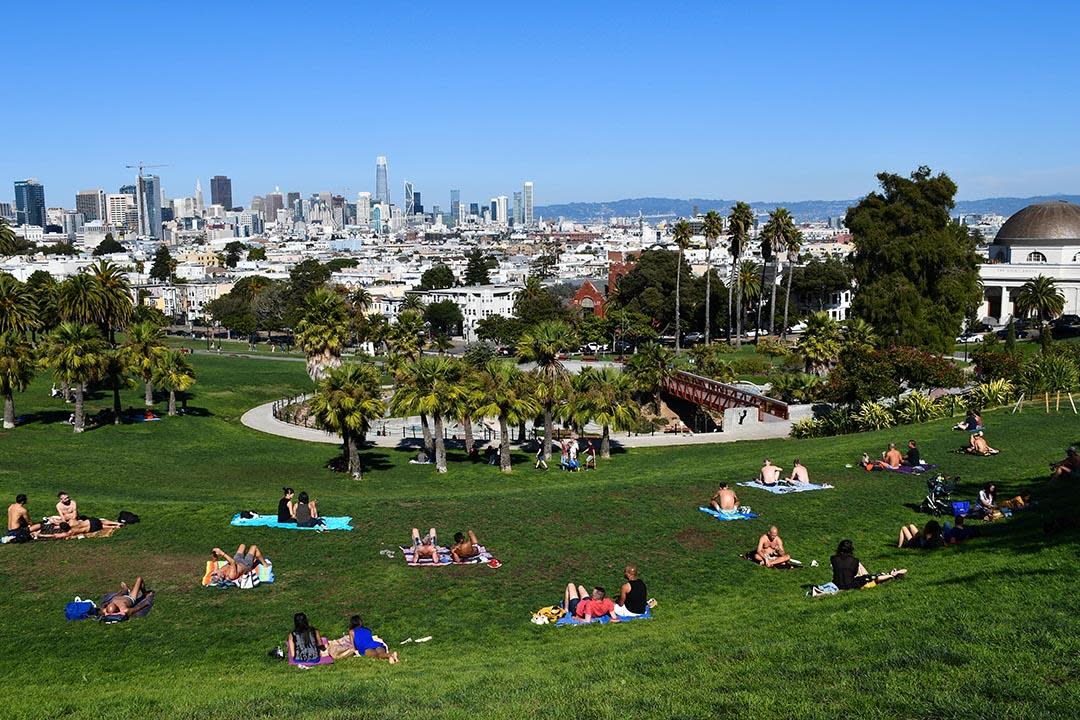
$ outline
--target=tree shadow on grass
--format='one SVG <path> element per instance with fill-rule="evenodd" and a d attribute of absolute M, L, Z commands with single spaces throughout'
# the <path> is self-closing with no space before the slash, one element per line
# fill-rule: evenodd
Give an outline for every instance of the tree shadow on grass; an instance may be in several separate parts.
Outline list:
<path fill-rule="evenodd" d="M 384 471 L 395 467 L 388 456 L 386 451 L 380 448 L 361 449 L 358 454 L 362 474 L 374 471 Z M 325 462 L 323 466 L 344 474 L 346 462 L 344 456 L 339 452 Z"/>

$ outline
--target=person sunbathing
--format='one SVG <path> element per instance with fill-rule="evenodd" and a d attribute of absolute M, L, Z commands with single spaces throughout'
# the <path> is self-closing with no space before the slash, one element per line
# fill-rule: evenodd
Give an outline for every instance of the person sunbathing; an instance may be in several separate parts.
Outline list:
<path fill-rule="evenodd" d="M 888 449 L 882 453 L 882 459 L 875 461 L 871 460 L 868 453 L 863 453 L 862 463 L 868 471 L 878 469 L 889 469 L 896 470 L 900 468 L 903 462 L 903 458 L 901 454 L 897 449 L 895 443 L 890 443 Z"/>
<path fill-rule="evenodd" d="M 787 478 L 787 482 L 793 484 L 810 484 L 810 481 L 808 471 L 798 458 L 795 458 L 793 466 L 791 476 Z"/>
<path fill-rule="evenodd" d="M 969 409 L 963 421 L 954 426 L 954 429 L 963 430 L 974 432 L 983 428 L 982 418 L 976 410 L 971 410 Z"/>
<path fill-rule="evenodd" d="M 782 468 L 773 465 L 770 459 L 766 458 L 763 462 L 763 466 L 759 474 L 758 481 L 764 485 L 775 485 L 779 482 L 782 472 Z"/>
<path fill-rule="evenodd" d="M 139 575 L 130 589 L 123 581 L 120 585 L 120 592 L 114 595 L 109 602 L 98 609 L 98 615 L 103 616 L 117 616 L 130 617 L 144 608 L 148 600 L 148 591 L 145 591 L 143 578 Z"/>
<path fill-rule="evenodd" d="M 897 548 L 933 549 L 942 547 L 945 543 L 941 526 L 936 520 L 929 520 L 921 532 L 915 524 L 901 526 Z"/>
<path fill-rule="evenodd" d="M 770 568 L 789 561 L 791 557 L 786 552 L 776 526 L 771 526 L 767 532 L 760 537 L 757 547 L 751 555 L 751 559 L 763 566 Z"/>
<path fill-rule="evenodd" d="M 265 565 L 265 559 L 260 549 L 255 545 L 246 548 L 244 544 L 240 544 L 232 557 L 216 547 L 211 552 L 212 558 L 224 560 L 226 565 L 212 572 L 211 581 L 216 583 L 223 582 L 234 582 L 256 569 L 260 565 Z"/>
<path fill-rule="evenodd" d="M 69 538 L 75 536 L 98 532 L 104 529 L 112 529 L 120 527 L 124 524 L 102 518 L 91 518 L 78 519 L 71 523 L 63 522 L 56 524 L 60 531 L 51 533 L 40 532 L 35 535 L 36 539 L 51 539 L 56 540 Z"/>
<path fill-rule="evenodd" d="M 618 622 L 619 618 L 615 612 L 614 604 L 611 599 L 606 597 L 606 590 L 602 587 L 596 586 L 590 594 L 582 584 L 569 583 L 565 589 L 563 606 L 573 618 L 587 623 L 605 616 L 609 617 L 612 622 Z"/>
<path fill-rule="evenodd" d="M 985 438 L 983 431 L 979 431 L 972 434 L 969 439 L 969 445 L 964 449 L 964 453 L 983 456 L 997 455 L 999 451 L 989 446 Z"/>
<path fill-rule="evenodd" d="M 398 653 L 390 652 L 386 643 L 372 633 L 370 629 L 364 626 L 359 614 L 350 617 L 348 633 L 351 639 L 355 652 L 359 655 L 371 658 L 388 660 L 391 665 L 399 662 Z"/>
<path fill-rule="evenodd" d="M 727 483 L 721 483 L 718 489 L 711 499 L 709 504 L 715 511 L 728 513 L 736 511 L 739 506 L 739 500 L 735 492 L 728 487 Z"/>
<path fill-rule="evenodd" d="M 15 501 L 7 508 L 7 532 L 5 542 L 29 542 L 35 533 L 41 529 L 41 524 L 32 524 L 26 505 L 28 500 L 26 495 L 21 493 L 16 496 Z"/>
<path fill-rule="evenodd" d="M 76 502 L 64 491 L 58 492 L 58 502 L 56 506 L 57 514 L 48 518 L 48 522 L 58 524 L 62 522 L 70 524 L 79 519 L 80 519 Z"/>
<path fill-rule="evenodd" d="M 454 543 L 450 548 L 451 557 L 453 562 L 458 563 L 479 555 L 478 540 L 474 532 L 470 529 L 467 537 L 460 532 L 456 532 L 454 536 Z"/>
<path fill-rule="evenodd" d="M 430 559 L 434 564 L 442 564 L 443 562 L 440 557 L 438 547 L 437 533 L 434 528 L 430 528 L 428 534 L 421 537 L 418 529 L 413 527 L 412 532 L 413 562 L 415 564 L 426 558 Z"/>
<path fill-rule="evenodd" d="M 844 539 L 838 545 L 836 553 L 830 559 L 832 570 L 832 582 L 823 586 L 812 588 L 810 595 L 815 596 L 834 593 L 839 591 L 857 589 L 865 586 L 872 582 L 879 583 L 902 577 L 907 573 L 907 569 L 894 569 L 888 573 L 880 573 L 872 576 L 853 553 L 853 542 L 849 539 Z"/>
<path fill-rule="evenodd" d="M 1066 457 L 1060 461 L 1050 464 L 1051 474 L 1050 479 L 1054 479 L 1067 476 L 1080 477 L 1080 454 L 1075 447 L 1069 447 L 1066 452 Z"/>

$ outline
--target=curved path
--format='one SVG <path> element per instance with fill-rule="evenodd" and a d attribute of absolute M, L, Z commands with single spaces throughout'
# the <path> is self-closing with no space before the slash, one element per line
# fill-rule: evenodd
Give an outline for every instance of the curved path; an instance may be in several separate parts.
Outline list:
<path fill-rule="evenodd" d="M 242 424 L 253 429 L 270 434 L 299 440 L 332 444 L 342 444 L 339 436 L 320 430 L 302 427 L 281 421 L 273 416 L 274 401 L 253 408 L 243 414 L 241 418 Z"/>

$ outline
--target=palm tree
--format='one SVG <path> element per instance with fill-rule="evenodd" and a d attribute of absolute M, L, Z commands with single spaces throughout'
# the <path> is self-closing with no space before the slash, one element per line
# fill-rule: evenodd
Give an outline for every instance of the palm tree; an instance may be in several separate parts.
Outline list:
<path fill-rule="evenodd" d="M 639 392 L 651 396 L 656 414 L 660 413 L 660 391 L 663 384 L 674 372 L 673 364 L 674 356 L 672 352 L 655 342 L 649 342 L 640 346 L 637 351 L 626 364 L 626 370 L 635 387 Z"/>
<path fill-rule="evenodd" d="M 103 317 L 103 300 L 101 288 L 91 275 L 84 273 L 79 273 L 60 283 L 58 290 L 58 306 L 60 314 L 62 320 L 84 324 L 97 324 L 101 322 Z"/>
<path fill-rule="evenodd" d="M 436 470 L 439 474 L 447 472 L 444 432 L 444 420 L 453 415 L 461 400 L 461 365 L 444 356 L 424 356 L 406 365 L 395 388 L 392 406 L 395 413 L 406 415 L 419 414 L 424 421 L 428 415 L 432 418 L 433 442 Z"/>
<path fill-rule="evenodd" d="M 1026 317 L 1034 314 L 1040 323 L 1040 341 L 1044 350 L 1049 346 L 1050 335 L 1047 329 L 1046 322 L 1063 313 L 1065 301 L 1064 295 L 1057 287 L 1054 279 L 1043 275 L 1039 275 L 1024 283 L 1018 291 L 1014 300 L 1015 308 L 1020 315 Z"/>
<path fill-rule="evenodd" d="M 129 284 L 122 269 L 106 260 L 100 260 L 89 268 L 89 273 L 98 288 L 102 327 L 111 344 L 115 345 L 115 328 L 127 322 L 132 313 L 133 307 Z"/>
<path fill-rule="evenodd" d="M 5 257 L 17 254 L 21 251 L 23 244 L 9 225 L 6 218 L 0 217 L 0 257 Z"/>
<path fill-rule="evenodd" d="M 161 359 L 167 350 L 162 329 L 153 322 L 133 323 L 128 329 L 126 339 L 122 347 L 129 367 L 140 376 L 144 384 L 144 402 L 147 409 L 152 408 L 154 403 L 154 373 Z"/>
<path fill-rule="evenodd" d="M 420 296 L 416 294 L 407 294 L 403 300 L 401 308 L 402 312 L 407 311 L 415 312 L 422 315 L 425 308 L 426 307 Z"/>
<path fill-rule="evenodd" d="M 342 438 L 347 472 L 358 480 L 362 478 L 362 470 L 357 443 L 363 441 L 372 421 L 384 416 L 385 405 L 380 396 L 380 377 L 378 369 L 369 362 L 346 364 L 329 370 L 316 384 L 316 392 L 310 403 L 310 412 L 319 426 L 329 431 L 338 433 Z"/>
<path fill-rule="evenodd" d="M 107 388 L 111 390 L 113 395 L 113 424 L 120 424 L 122 417 L 121 390 L 131 385 L 130 372 L 127 354 L 123 348 L 109 349 L 105 354 L 102 367 L 101 378 Z"/>
<path fill-rule="evenodd" d="M 493 359 L 488 361 L 477 375 L 477 385 L 478 403 L 475 411 L 477 416 L 486 417 L 494 416 L 498 418 L 500 430 L 500 468 L 503 473 L 511 473 L 510 436 L 509 426 L 535 417 L 542 409 L 530 389 L 527 376 L 510 362 L 497 359 Z"/>
<path fill-rule="evenodd" d="M 365 287 L 359 287 L 350 292 L 349 299 L 355 311 L 362 313 L 366 313 L 372 307 L 373 301 L 371 293 Z"/>
<path fill-rule="evenodd" d="M 729 216 L 728 223 L 731 239 L 732 284 L 735 289 L 736 330 L 735 341 L 736 346 L 741 346 L 742 326 L 742 284 L 737 281 L 740 265 L 739 261 L 753 225 L 753 211 L 747 203 L 740 201 L 733 207 Z M 729 290 L 729 315 L 730 311 L 730 288 Z M 729 323 L 729 337 L 730 335 L 730 321 Z"/>
<path fill-rule="evenodd" d="M 329 288 L 320 287 L 314 290 L 305 300 L 301 318 L 297 324 L 295 336 L 297 344 L 306 356 L 308 376 L 314 381 L 321 379 L 329 368 L 341 366 L 341 354 L 349 338 L 349 315 L 345 301 L 340 294 Z"/>
<path fill-rule="evenodd" d="M 796 227 L 786 241 L 785 254 L 787 259 L 785 300 L 782 333 L 782 338 L 786 339 L 788 326 L 789 308 L 792 279 L 794 273 L 795 263 L 802 245 L 803 235 Z"/>
<path fill-rule="evenodd" d="M 34 331 L 39 325 L 36 301 L 32 289 L 9 274 L 0 273 L 0 333 L 14 333 L 23 334 Z"/>
<path fill-rule="evenodd" d="M 420 313 L 410 310 L 402 310 L 394 324 L 388 327 L 385 339 L 391 359 L 391 366 L 395 361 L 403 362 L 415 359 L 422 355 L 424 344 L 424 320 Z"/>
<path fill-rule="evenodd" d="M 45 354 L 46 363 L 53 368 L 57 378 L 74 389 L 75 397 L 75 405 L 73 429 L 75 433 L 82 433 L 85 427 L 84 410 L 84 397 L 87 384 L 100 376 L 105 357 L 106 345 L 98 330 L 94 325 L 64 321 L 50 334 Z"/>
<path fill-rule="evenodd" d="M 703 233 L 706 239 L 707 252 L 706 273 L 705 318 L 705 344 L 709 345 L 711 341 L 711 272 L 712 268 L 711 255 L 713 249 L 724 230 L 724 220 L 720 213 L 714 210 L 710 210 L 705 214 L 703 224 Z"/>
<path fill-rule="evenodd" d="M 35 325 L 30 331 L 32 341 L 36 342 L 38 333 L 46 333 L 54 329 L 59 320 L 58 290 L 59 285 L 53 276 L 41 270 L 31 273 L 25 284 L 30 291 L 34 302 L 34 309 L 36 320 Z"/>
<path fill-rule="evenodd" d="M 792 238 L 797 231 L 792 217 L 787 209 L 783 207 L 778 207 L 770 212 L 769 218 L 762 230 L 761 235 L 763 246 L 763 261 L 765 257 L 764 243 L 769 244 L 769 252 L 773 260 L 773 281 L 771 288 L 769 331 L 771 336 L 775 331 L 776 279 L 778 272 L 779 253 L 787 252 Z"/>
<path fill-rule="evenodd" d="M 826 369 L 835 361 L 841 350 L 840 340 L 841 336 L 838 324 L 824 312 L 815 312 L 808 317 L 806 321 L 807 326 L 797 345 L 798 352 L 803 356 L 806 366 L 806 372 L 819 374 Z"/>
<path fill-rule="evenodd" d="M 534 363 L 535 392 L 543 410 L 545 436 L 543 444 L 545 461 L 550 459 L 554 428 L 553 424 L 555 407 L 566 397 L 569 387 L 568 372 L 559 358 L 560 354 L 573 345 L 573 332 L 569 325 L 560 321 L 547 321 L 538 324 L 521 335 L 517 346 L 518 360 L 522 363 Z"/>
<path fill-rule="evenodd" d="M 860 318 L 852 318 L 845 323 L 844 332 L 844 341 L 845 345 L 851 348 L 864 351 L 872 350 L 879 344 L 879 340 L 872 326 L 864 320 Z"/>
<path fill-rule="evenodd" d="M 673 238 L 678 248 L 677 257 L 676 287 L 675 294 L 675 349 L 676 353 L 680 352 L 681 346 L 681 270 L 683 259 L 683 254 L 693 237 L 693 232 L 689 222 L 681 218 L 675 225 L 673 231 Z"/>
<path fill-rule="evenodd" d="M 750 306 L 756 304 L 760 307 L 760 301 L 764 290 L 759 276 L 757 264 L 751 260 L 745 260 L 740 264 L 738 277 L 739 287 L 744 302 L 747 307 L 747 314 Z M 757 336 L 755 333 L 755 342 Z"/>
<path fill-rule="evenodd" d="M 154 380 L 158 386 L 168 390 L 168 416 L 176 416 L 176 392 L 186 392 L 196 381 L 194 370 L 186 356 L 178 351 L 170 350 L 163 354 L 154 372 Z"/>
<path fill-rule="evenodd" d="M 30 345 L 21 334 L 9 331 L 0 334 L 0 392 L 4 400 L 4 410 L 3 425 L 4 429 L 13 429 L 15 425 L 14 401 L 13 396 L 15 391 L 24 392 L 34 377 L 36 365 L 33 350 Z"/>
<path fill-rule="evenodd" d="M 601 447 L 601 457 L 610 459 L 610 433 L 613 428 L 617 431 L 633 429 L 640 415 L 640 408 L 633 399 L 634 383 L 628 374 L 609 366 L 598 370 L 590 367 L 584 368 L 575 380 L 575 396 L 571 408 L 571 414 L 582 427 L 590 421 L 596 422 L 602 426 Z"/>

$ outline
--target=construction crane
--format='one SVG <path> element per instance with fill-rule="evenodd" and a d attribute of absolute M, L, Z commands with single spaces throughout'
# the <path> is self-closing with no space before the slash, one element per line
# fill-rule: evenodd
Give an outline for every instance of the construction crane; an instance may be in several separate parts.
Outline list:
<path fill-rule="evenodd" d="M 142 161 L 138 161 L 132 164 L 126 164 L 125 168 L 138 170 L 138 177 L 142 177 L 144 168 L 153 168 L 168 167 L 168 164 L 148 164 Z"/>

